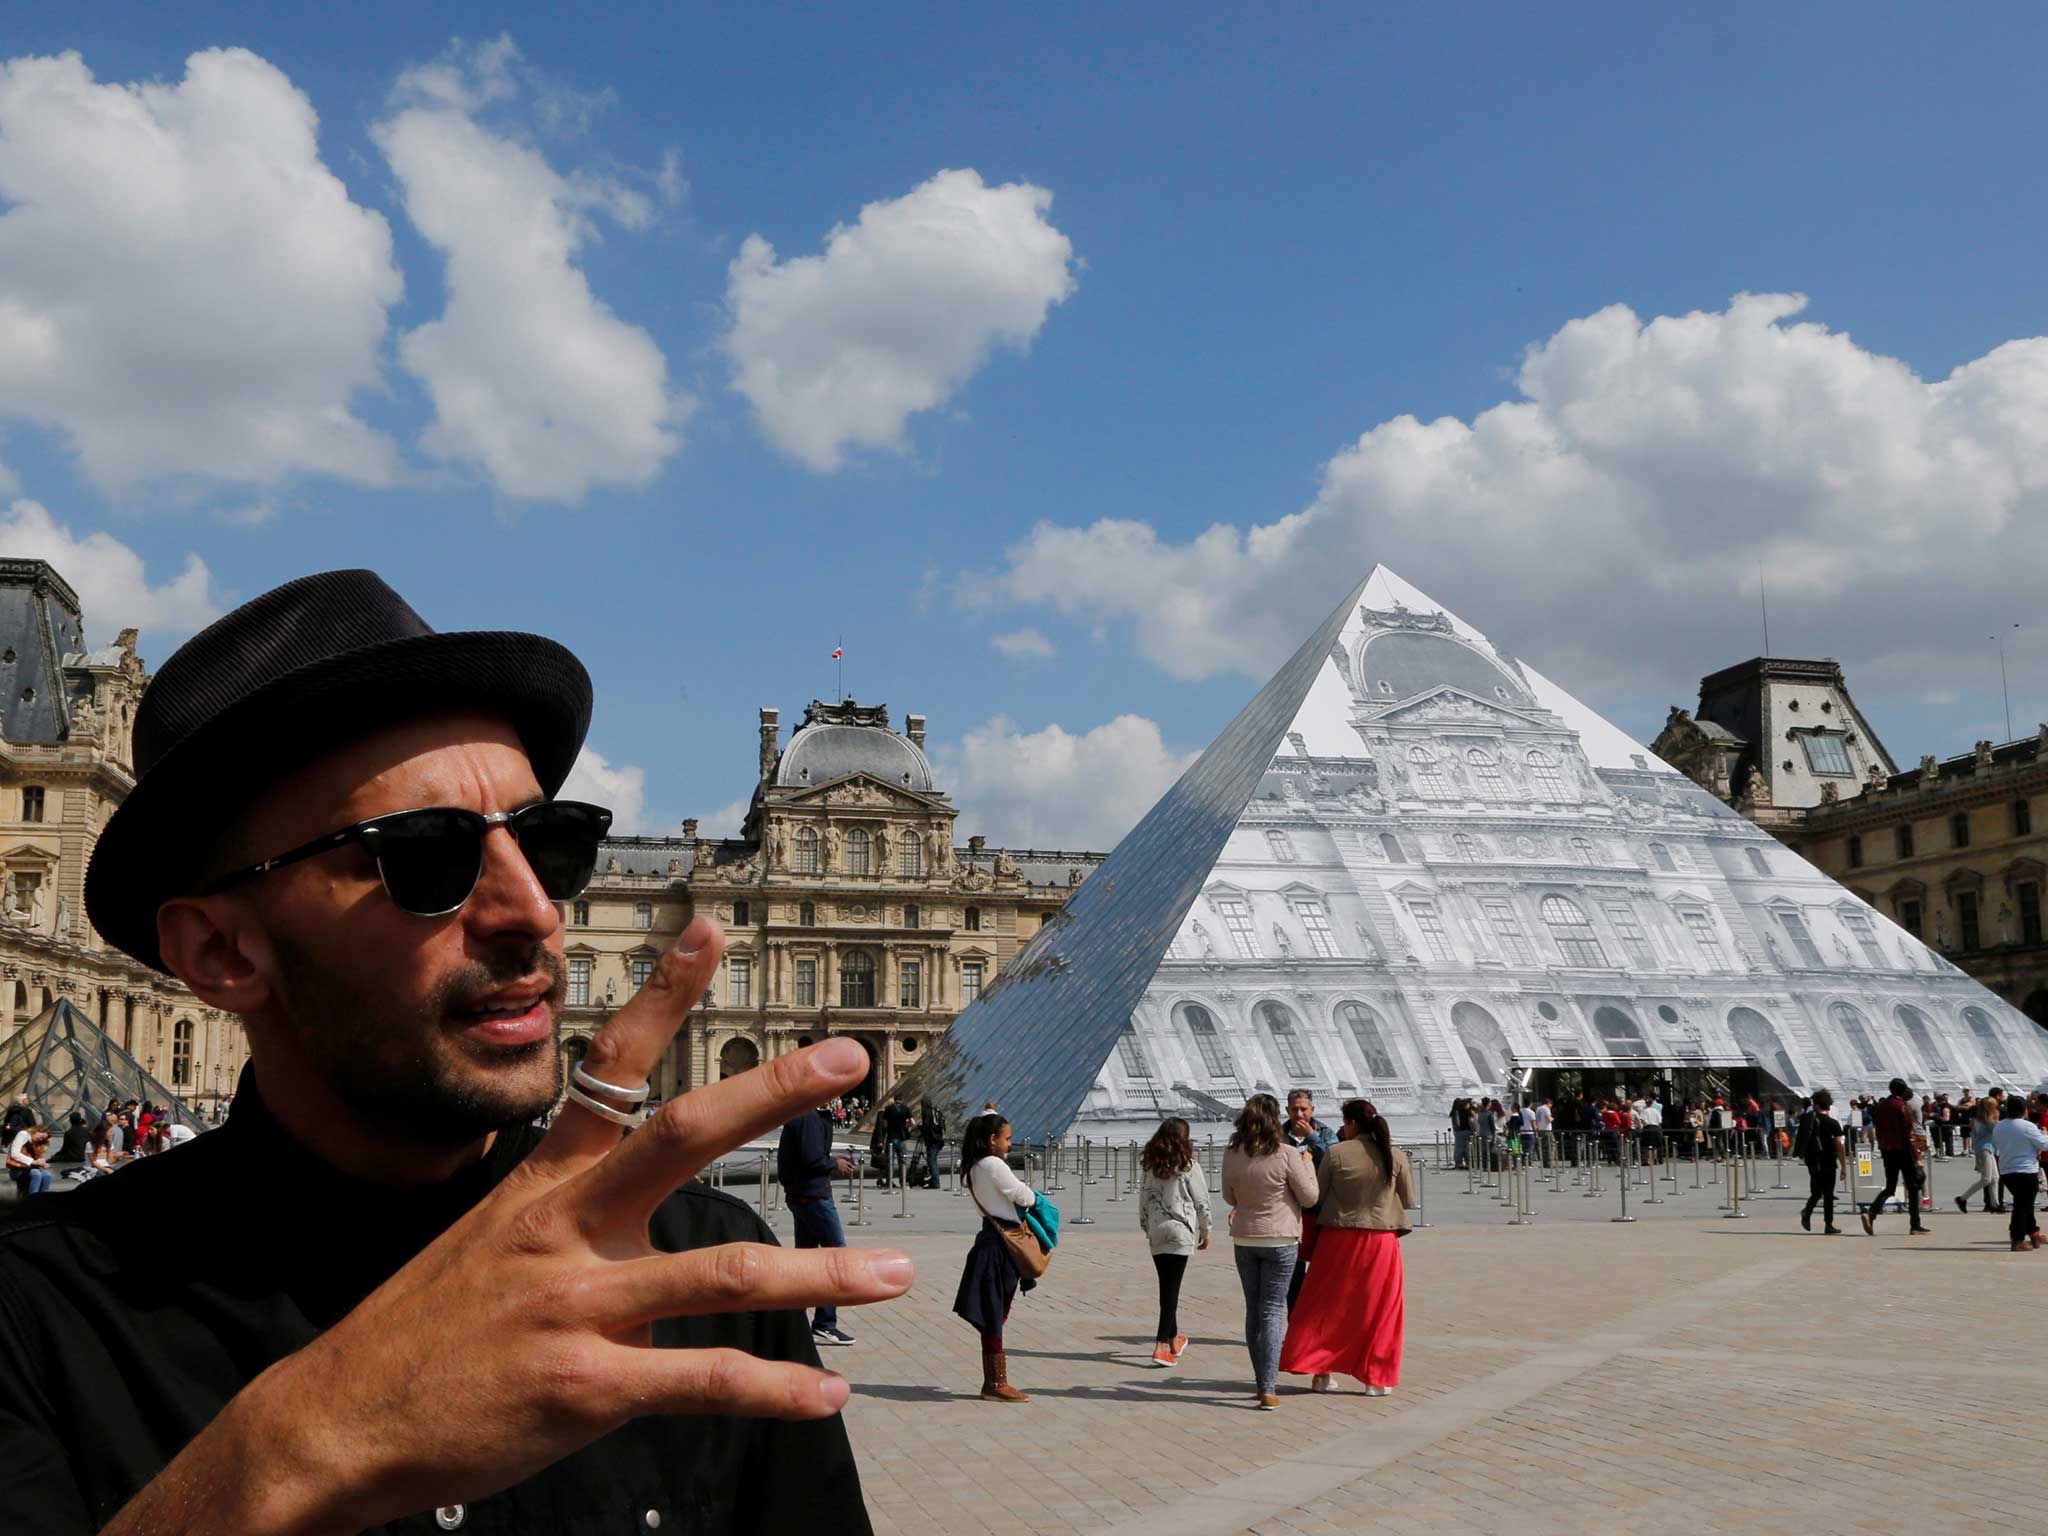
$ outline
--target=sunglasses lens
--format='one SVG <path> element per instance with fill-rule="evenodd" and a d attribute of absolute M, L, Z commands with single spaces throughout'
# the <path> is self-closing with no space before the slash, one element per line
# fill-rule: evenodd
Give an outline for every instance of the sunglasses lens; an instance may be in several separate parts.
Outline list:
<path fill-rule="evenodd" d="M 592 877 L 602 839 L 610 824 L 610 813 L 602 808 L 578 802 L 550 802 L 521 811 L 514 824 L 519 844 L 545 893 L 554 901 L 567 901 L 582 893 Z"/>
<path fill-rule="evenodd" d="M 376 853 L 387 891 L 396 906 L 415 915 L 437 915 L 457 909 L 473 890 L 481 869 L 483 818 L 461 811 L 430 809 L 393 817 L 380 824 Z"/>

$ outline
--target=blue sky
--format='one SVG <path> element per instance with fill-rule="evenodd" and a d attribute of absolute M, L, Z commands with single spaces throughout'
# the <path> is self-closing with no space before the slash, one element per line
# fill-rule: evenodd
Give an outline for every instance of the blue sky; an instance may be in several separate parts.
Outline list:
<path fill-rule="evenodd" d="M 605 8 L 358 5 L 343 32 L 301 8 L 12 5 L 0 56 L 0 499 L 14 547 L 67 553 L 81 588 L 140 609 L 152 661 L 210 613 L 309 569 L 372 564 L 439 627 L 533 627 L 571 643 L 600 682 L 593 749 L 640 779 L 644 827 L 717 816 L 751 787 L 754 708 L 828 693 L 842 635 L 850 692 L 925 713 L 970 822 L 1012 841 L 1106 844 L 1345 588 L 1381 560 L 1643 737 L 1713 669 L 1758 652 L 1761 569 L 1778 654 L 1836 655 L 1898 758 L 2004 734 L 1992 631 L 2008 635 L 2016 731 L 2048 716 L 2035 594 L 2048 492 L 2048 390 L 2037 71 L 2048 29 L 2038 9 L 1988 6 L 1961 24 L 1906 7 L 1411 8 L 1034 7 L 1029 18 L 944 8 Z M 188 56 L 246 49 L 192 113 Z M 292 92 L 318 116 L 317 138 L 288 150 Z M 749 364 L 780 393 L 768 409 L 733 388 Z M 24 68 L 71 50 L 89 73 Z M 805 267 L 874 208 L 840 256 Z"/>

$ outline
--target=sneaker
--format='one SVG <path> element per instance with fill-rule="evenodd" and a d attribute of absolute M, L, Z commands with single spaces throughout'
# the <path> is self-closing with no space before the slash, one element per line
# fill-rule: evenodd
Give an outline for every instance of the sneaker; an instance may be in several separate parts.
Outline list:
<path fill-rule="evenodd" d="M 856 1342 L 855 1337 L 842 1329 L 835 1327 L 813 1327 L 812 1334 L 814 1344 L 825 1346 L 850 1346 Z"/>
<path fill-rule="evenodd" d="M 1803 1228 L 1808 1232 L 1812 1232 L 1812 1213 L 1811 1209 L 1806 1209 L 1802 1211 L 1799 1219 Z"/>
<path fill-rule="evenodd" d="M 1909 1227 L 1909 1236 L 1931 1235 L 1931 1228 L 1924 1225 L 1917 1225 Z"/>
<path fill-rule="evenodd" d="M 1387 1386 L 1377 1386 L 1368 1384 L 1364 1389 L 1364 1395 L 1371 1397 L 1383 1397 L 1390 1396 L 1394 1389 Z"/>
<path fill-rule="evenodd" d="M 1967 1201 L 1964 1197 L 1958 1196 L 1954 1202 L 1959 1212 L 1966 1215 L 1970 1212 Z"/>
<path fill-rule="evenodd" d="M 1332 1376 L 1328 1373 L 1319 1373 L 1312 1376 L 1311 1385 L 1311 1391 L 1315 1393 L 1327 1393 L 1331 1390 Z"/>
<path fill-rule="evenodd" d="M 1151 1360 L 1153 1365 L 1170 1368 L 1177 1365 L 1177 1359 L 1168 1343 L 1158 1343 L 1152 1353 Z"/>
<path fill-rule="evenodd" d="M 1868 1211 L 1860 1213 L 1860 1220 L 1866 1235 L 1874 1236 L 1874 1217 Z"/>
<path fill-rule="evenodd" d="M 1257 1402 L 1260 1409 L 1265 1410 L 1277 1409 L 1279 1405 L 1279 1397 L 1275 1394 L 1262 1393 L 1257 1395 Z"/>
<path fill-rule="evenodd" d="M 1176 1335 L 1172 1341 L 1172 1350 L 1176 1363 L 1189 1344 L 1189 1336 L 1181 1335 Z"/>
<path fill-rule="evenodd" d="M 1843 1229 L 1832 1225 L 1826 1225 L 1824 1229 L 1823 1235 L 1843 1235 Z"/>

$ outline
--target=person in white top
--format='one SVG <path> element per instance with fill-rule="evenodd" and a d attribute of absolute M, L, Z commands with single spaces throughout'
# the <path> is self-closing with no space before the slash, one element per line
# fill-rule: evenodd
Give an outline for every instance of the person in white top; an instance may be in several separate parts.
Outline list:
<path fill-rule="evenodd" d="M 2013 1252 L 2028 1251 L 2042 1247 L 2044 1238 L 2035 1220 L 2035 1206 L 2041 1179 L 2040 1155 L 2048 1145 L 2048 1135 L 2035 1123 L 2044 1106 L 2042 1095 L 2036 1092 L 2028 1102 L 2024 1117 L 2016 1112 L 2011 1118 L 2001 1118 L 1992 1131 L 1992 1146 L 2011 1207 L 2009 1233 Z M 2017 1111 L 2016 1096 L 2007 1098 L 2006 1105 Z"/>
<path fill-rule="evenodd" d="M 48 1147 L 51 1133 L 46 1128 L 31 1126 L 18 1132 L 9 1145 L 6 1162 L 9 1174 L 23 1197 L 47 1192 L 54 1177 L 48 1166 Z"/>
<path fill-rule="evenodd" d="M 981 1396 L 990 1401 L 1026 1402 L 1029 1395 L 1009 1385 L 1002 1333 L 1021 1278 L 999 1229 L 1016 1227 L 1038 1201 L 1037 1192 L 1010 1169 L 1007 1159 L 1012 1143 L 1012 1127 L 1000 1114 L 983 1114 L 967 1123 L 960 1162 L 967 1171 L 967 1187 L 984 1219 L 966 1260 L 953 1310 L 980 1333 L 984 1371 Z"/>

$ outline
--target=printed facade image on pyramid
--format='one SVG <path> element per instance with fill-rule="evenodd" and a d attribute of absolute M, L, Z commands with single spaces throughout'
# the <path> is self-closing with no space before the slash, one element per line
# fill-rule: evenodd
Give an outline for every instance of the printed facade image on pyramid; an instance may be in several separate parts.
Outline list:
<path fill-rule="evenodd" d="M 1593 1092 L 1660 1071 L 1778 1091 L 1882 1091 L 1894 1075 L 1930 1090 L 1994 1083 L 2031 1087 L 2048 1075 L 2048 1033 L 1420 591 L 1381 568 L 1353 593 L 956 1026 L 915 1082 L 970 1113 L 995 1096 L 1025 1141 L 1174 1114 L 1209 1122 L 1232 1116 L 1249 1093 L 1311 1087 L 1322 1105 L 1362 1095 L 1391 1115 L 1439 1118 L 1452 1097 L 1483 1092 L 1511 1098 L 1521 1073 L 1578 1071 Z"/>

